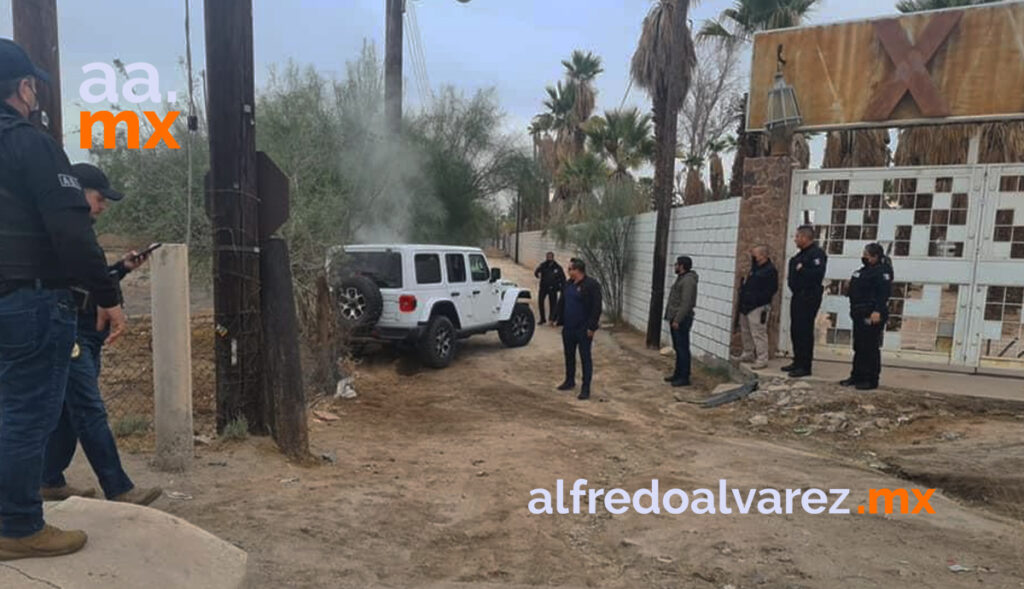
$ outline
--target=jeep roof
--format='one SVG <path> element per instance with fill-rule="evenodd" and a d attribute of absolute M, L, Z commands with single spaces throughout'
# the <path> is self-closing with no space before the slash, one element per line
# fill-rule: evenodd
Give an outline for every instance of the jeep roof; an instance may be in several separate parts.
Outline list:
<path fill-rule="evenodd" d="M 350 245 L 344 246 L 344 250 L 353 252 L 364 251 L 396 250 L 408 251 L 439 250 L 454 251 L 468 253 L 481 253 L 482 249 L 478 247 L 432 244 L 362 244 L 360 245 Z"/>

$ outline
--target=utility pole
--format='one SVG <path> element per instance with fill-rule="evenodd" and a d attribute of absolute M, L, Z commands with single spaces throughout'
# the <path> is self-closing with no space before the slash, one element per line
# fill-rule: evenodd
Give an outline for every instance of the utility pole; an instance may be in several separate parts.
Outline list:
<path fill-rule="evenodd" d="M 217 428 L 220 432 L 230 422 L 241 417 L 247 419 L 251 434 L 267 434 L 262 398 L 261 349 L 259 222 L 259 200 L 257 196 L 257 163 L 255 147 L 252 0 L 205 0 L 205 30 L 207 62 L 208 121 L 211 167 L 207 187 L 213 231 L 216 382 L 217 390 Z"/>
<path fill-rule="evenodd" d="M 389 130 L 394 134 L 398 134 L 401 130 L 402 117 L 403 53 L 403 18 L 405 6 L 405 0 L 386 0 L 385 81 L 385 113 Z"/>
<path fill-rule="evenodd" d="M 51 77 L 48 84 L 41 83 L 37 84 L 39 103 L 44 116 L 43 122 L 48 132 L 57 141 L 58 145 L 63 146 L 60 71 L 56 0 L 11 0 L 14 40 L 23 47 L 34 64 L 46 72 Z"/>

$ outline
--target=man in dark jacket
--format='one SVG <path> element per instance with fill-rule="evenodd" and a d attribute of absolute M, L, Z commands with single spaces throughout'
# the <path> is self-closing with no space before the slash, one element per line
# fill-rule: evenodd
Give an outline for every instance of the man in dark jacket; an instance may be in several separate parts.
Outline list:
<path fill-rule="evenodd" d="M 807 225 L 798 228 L 794 240 L 800 251 L 789 261 L 787 282 L 792 294 L 790 309 L 791 326 L 790 330 L 793 355 L 793 362 L 781 369 L 794 378 L 805 377 L 811 375 L 815 340 L 815 321 L 822 302 L 827 264 L 827 254 L 817 245 L 814 227 Z"/>
<path fill-rule="evenodd" d="M 557 389 L 565 392 L 575 388 L 576 361 L 576 351 L 578 347 L 582 366 L 582 386 L 578 399 L 587 400 L 590 396 L 593 367 L 591 351 L 593 338 L 600 325 L 602 310 L 602 295 L 601 286 L 598 281 L 586 275 L 586 266 L 582 260 L 574 259 L 569 267 L 569 279 L 566 283 L 558 304 L 556 324 L 563 327 L 562 335 L 565 359 L 565 380 Z"/>
<path fill-rule="evenodd" d="M 78 333 L 69 371 L 63 412 L 57 428 L 50 436 L 45 454 L 41 494 L 47 501 L 64 500 L 71 496 L 93 496 L 93 489 L 78 489 L 67 484 L 63 473 L 71 463 L 79 441 L 108 500 L 146 505 L 156 500 L 163 492 L 158 488 L 137 488 L 123 469 L 115 439 L 109 425 L 105 406 L 99 387 L 102 347 L 107 333 L 96 329 L 96 304 L 85 295 L 80 295 L 78 315 Z M 72 166 L 73 173 L 81 185 L 94 220 L 102 214 L 109 202 L 120 201 L 124 195 L 112 189 L 106 175 L 98 168 L 89 164 L 82 163 Z M 146 261 L 147 257 L 132 252 L 108 269 L 109 274 L 119 280 Z"/>
<path fill-rule="evenodd" d="M 535 277 L 540 279 L 538 303 L 540 318 L 540 326 L 548 322 L 545 313 L 545 303 L 550 302 L 550 313 L 552 322 L 556 322 L 556 313 L 558 305 L 559 292 L 563 289 L 565 282 L 565 275 L 563 269 L 555 260 L 553 252 L 547 252 L 545 261 L 539 265 L 535 271 Z"/>
<path fill-rule="evenodd" d="M 674 373 L 664 379 L 674 387 L 685 387 L 690 385 L 692 358 L 690 348 L 690 333 L 693 325 L 698 292 L 699 276 L 692 270 L 693 262 L 689 256 L 679 256 L 676 261 L 675 270 L 677 278 L 671 289 L 665 309 L 665 319 L 670 325 L 670 332 L 676 356 Z"/>
<path fill-rule="evenodd" d="M 81 550 L 88 538 L 82 531 L 63 531 L 45 524 L 39 491 L 47 438 L 59 420 L 75 336 L 75 307 L 69 287 L 74 282 L 91 290 L 99 307 L 98 322 L 110 325 L 109 342 L 117 338 L 126 326 L 115 283 L 107 273 L 107 265 L 90 223 L 88 206 L 64 152 L 56 142 L 29 122 L 30 115 L 39 111 L 38 88 L 49 76 L 33 65 L 22 48 L 9 39 L 0 39 L 0 522 L 0 560 L 57 556 Z"/>
<path fill-rule="evenodd" d="M 769 357 L 767 326 L 771 311 L 772 300 L 778 290 L 778 276 L 777 271 L 769 257 L 767 247 L 760 244 L 751 250 L 751 269 L 741 284 L 739 302 L 739 320 L 743 342 L 743 354 L 740 361 L 753 363 L 753 370 L 766 368 Z"/>

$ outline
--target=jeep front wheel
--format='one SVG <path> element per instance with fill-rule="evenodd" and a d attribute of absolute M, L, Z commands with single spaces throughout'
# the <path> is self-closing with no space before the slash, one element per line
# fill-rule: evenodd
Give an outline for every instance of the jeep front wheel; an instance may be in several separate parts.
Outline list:
<path fill-rule="evenodd" d="M 506 347 L 513 348 L 526 346 L 531 340 L 534 334 L 535 326 L 535 319 L 531 309 L 527 304 L 517 303 L 514 308 L 510 319 L 501 323 L 498 331 L 500 340 Z"/>
<path fill-rule="evenodd" d="M 432 368 L 446 368 L 451 362 L 455 353 L 457 335 L 453 324 L 448 318 L 442 315 L 435 315 L 429 322 L 419 344 L 421 358 L 424 364 Z"/>

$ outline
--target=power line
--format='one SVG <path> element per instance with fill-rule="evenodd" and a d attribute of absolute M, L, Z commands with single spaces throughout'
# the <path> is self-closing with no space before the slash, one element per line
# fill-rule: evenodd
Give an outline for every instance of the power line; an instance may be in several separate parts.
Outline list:
<path fill-rule="evenodd" d="M 410 29 L 408 37 L 409 41 L 410 56 L 412 61 L 421 101 L 424 105 L 433 98 L 432 89 L 430 85 L 426 62 L 423 42 L 418 21 L 417 12 L 414 3 L 408 3 L 407 8 L 407 23 Z"/>

